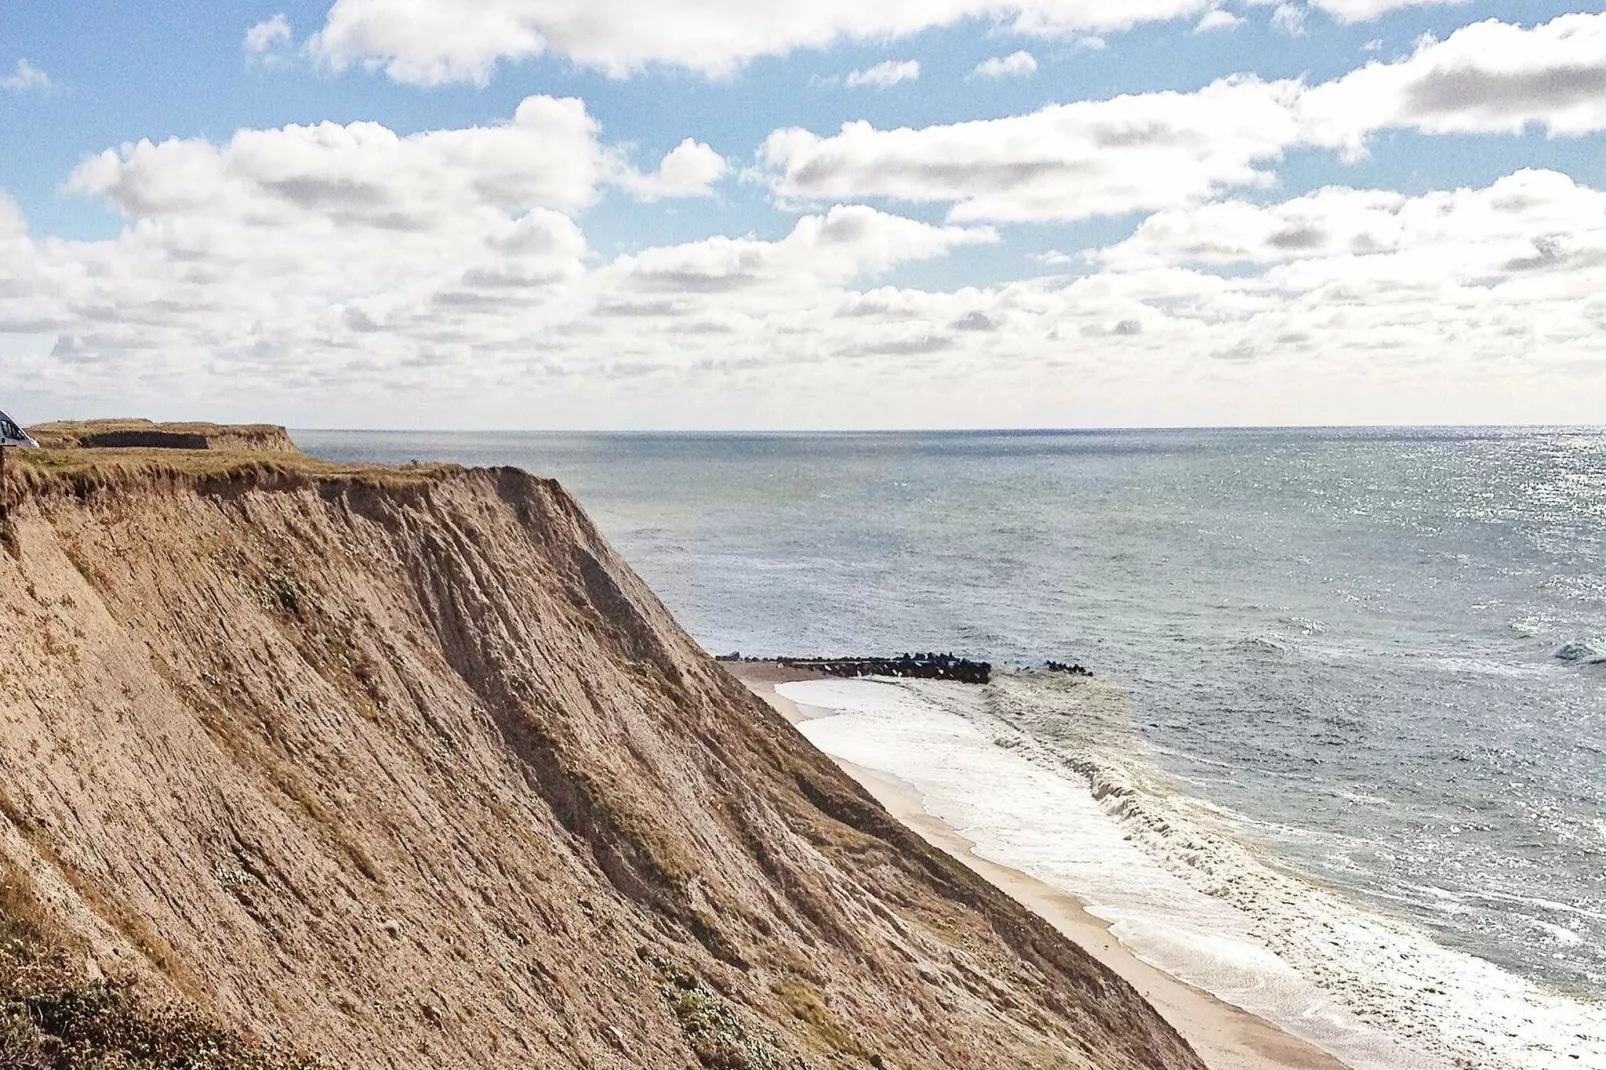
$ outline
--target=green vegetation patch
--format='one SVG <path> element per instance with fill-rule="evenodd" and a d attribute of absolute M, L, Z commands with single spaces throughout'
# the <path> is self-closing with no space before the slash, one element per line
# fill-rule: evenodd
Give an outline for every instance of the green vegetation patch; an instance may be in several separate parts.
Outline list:
<path fill-rule="evenodd" d="M 647 961 L 658 971 L 660 992 L 680 1026 L 690 1049 L 705 1070 L 806 1070 L 807 1065 L 800 1057 L 785 1051 L 777 1037 L 755 1035 L 744 1023 L 726 999 L 695 974 L 656 956 L 648 956 Z"/>
<path fill-rule="evenodd" d="M 127 987 L 101 980 L 87 982 L 59 955 L 17 957 L 0 955 L 0 1066 L 17 1070 L 147 1070 L 312 1070 L 324 1064 L 247 1041 L 216 1026 L 194 1009 L 176 1003 L 152 1009 L 144 1005 Z"/>

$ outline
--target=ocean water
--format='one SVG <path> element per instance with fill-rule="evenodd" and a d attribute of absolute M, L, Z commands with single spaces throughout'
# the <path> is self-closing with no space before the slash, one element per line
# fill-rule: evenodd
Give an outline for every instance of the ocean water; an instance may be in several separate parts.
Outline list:
<path fill-rule="evenodd" d="M 807 728 L 827 748 L 905 777 L 990 855 L 1082 894 L 1143 957 L 1322 1043 L 1357 1066 L 1606 1067 L 1606 431 L 1554 429 L 1526 431 L 1210 431 L 760 436 L 296 433 L 304 449 L 336 459 L 514 464 L 563 480 L 693 634 L 711 651 L 769 655 L 955 650 L 1008 666 L 1075 659 L 1099 673 L 1092 686 L 1029 672 L 1006 672 L 988 689 L 831 682 L 793 696 L 836 714 Z M 1000 812 L 1004 784 L 1039 804 Z"/>

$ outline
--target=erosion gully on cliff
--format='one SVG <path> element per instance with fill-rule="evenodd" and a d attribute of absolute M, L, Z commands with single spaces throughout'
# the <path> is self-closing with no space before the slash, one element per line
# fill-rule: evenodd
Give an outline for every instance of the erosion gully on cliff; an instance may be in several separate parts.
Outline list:
<path fill-rule="evenodd" d="M 694 645 L 558 485 L 513 469 L 347 468 L 285 452 L 48 449 L 12 458 L 10 527 L 0 566 L 0 894 L 0 1064 L 12 1067 L 88 1066 L 107 1054 L 144 1065 L 199 1066 L 747 1068 L 1196 1068 L 1197 1057 L 1135 992 L 1022 908 L 905 829 Z"/>

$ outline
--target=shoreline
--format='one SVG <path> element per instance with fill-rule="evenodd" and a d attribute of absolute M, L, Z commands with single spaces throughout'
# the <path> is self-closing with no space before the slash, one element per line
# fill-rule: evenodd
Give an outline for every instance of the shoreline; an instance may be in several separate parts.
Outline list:
<path fill-rule="evenodd" d="M 1074 895 L 1020 871 L 987 860 L 973 853 L 975 844 L 945 822 L 927 813 L 920 794 L 911 786 L 887 774 L 831 756 L 841 768 L 863 786 L 893 817 L 1046 920 L 1067 938 L 1126 981 L 1188 1041 L 1211 1070 L 1349 1070 L 1342 1061 L 1270 1021 L 1225 1002 L 1144 962 L 1109 932 L 1109 925 L 1088 912 L 1086 903 Z M 763 663 L 723 663 L 730 674 L 794 725 L 810 719 L 795 703 L 774 691 L 777 684 L 829 678 L 824 674 Z"/>

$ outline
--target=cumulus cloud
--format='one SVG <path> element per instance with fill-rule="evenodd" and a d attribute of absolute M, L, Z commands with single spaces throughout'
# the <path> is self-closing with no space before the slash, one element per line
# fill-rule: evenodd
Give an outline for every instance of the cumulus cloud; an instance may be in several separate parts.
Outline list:
<path fill-rule="evenodd" d="M 1293 110 L 1299 84 L 1234 77 L 1192 93 L 1161 92 L 1049 106 L 1028 115 L 912 129 L 878 130 L 865 121 L 846 123 L 837 134 L 825 138 L 795 127 L 772 133 L 758 154 L 776 195 L 789 200 L 843 200 L 875 197 L 908 202 L 951 203 L 950 218 L 956 221 L 1070 220 L 1159 208 L 1202 200 L 1227 187 L 1267 185 L 1272 177 L 1261 167 L 1300 137 Z"/>
<path fill-rule="evenodd" d="M 15 204 L 0 194 L 0 388 L 144 407 L 144 399 L 247 397 L 323 419 L 415 421 L 409 398 L 455 408 L 480 422 L 570 421 L 572 406 L 595 403 L 601 424 L 658 423 L 696 398 L 743 400 L 702 420 L 789 423 L 815 398 L 832 423 L 1062 423 L 1078 418 L 1137 423 L 1195 420 L 1217 402 L 1239 419 L 1459 418 L 1424 406 L 1445 396 L 1431 387 L 1450 380 L 1493 400 L 1484 418 L 1582 419 L 1606 399 L 1598 353 L 1606 319 L 1606 194 L 1552 171 L 1524 170 L 1483 188 L 1407 194 L 1338 187 L 1273 199 L 1273 164 L 1293 145 L 1359 146 L 1373 128 L 1507 132 L 1538 124 L 1557 137 L 1604 128 L 1594 93 L 1599 16 L 1570 16 L 1530 29 L 1487 21 L 1322 86 L 1232 77 L 1188 93 L 1147 93 L 1047 107 L 1012 118 L 889 130 L 852 122 L 831 134 L 778 130 L 759 149 L 757 171 L 781 204 L 811 206 L 790 228 L 598 256 L 578 221 L 605 195 L 653 199 L 708 195 L 730 170 L 714 147 L 689 137 L 655 161 L 608 142 L 580 101 L 530 97 L 502 124 L 400 135 L 377 123 L 295 125 L 228 138 L 130 142 L 86 159 L 66 181 L 69 193 L 103 199 L 126 217 L 115 240 L 75 241 L 32 236 Z M 1100 249 L 1015 256 L 1039 277 L 989 285 L 918 290 L 899 269 L 1001 241 L 991 222 L 1070 220 L 1145 212 L 1128 237 Z M 945 225 L 898 216 L 883 201 L 936 205 Z M 571 407 L 531 416 L 546 397 Z M 1378 397 L 1400 397 L 1404 410 L 1380 411 Z"/>
<path fill-rule="evenodd" d="M 1284 2 L 1278 5 L 1274 10 L 1271 17 L 1271 24 L 1274 29 L 1290 37 L 1299 37 L 1305 34 L 1308 15 L 1307 9 L 1297 4 Z"/>
<path fill-rule="evenodd" d="M 451 225 L 464 217 L 543 207 L 572 210 L 592 202 L 600 185 L 624 170 L 597 139 L 597 126 L 579 100 L 532 96 L 519 105 L 511 122 L 495 126 L 429 131 L 403 137 L 376 123 L 293 125 L 271 130 L 242 130 L 223 146 L 199 139 L 132 142 L 85 160 L 68 179 L 71 191 L 106 198 L 129 217 L 226 216 L 253 226 L 291 225 L 370 228 L 394 234 L 419 233 Z"/>
<path fill-rule="evenodd" d="M 757 5 L 741 0 L 673 0 L 646 6 L 627 0 L 593 0 L 583 5 L 564 0 L 485 0 L 468 6 L 445 0 L 335 0 L 322 29 L 309 41 L 308 50 L 336 70 L 358 67 L 381 71 L 394 80 L 426 86 L 461 81 L 485 84 L 500 61 L 517 61 L 548 52 L 621 78 L 653 64 L 683 67 L 711 76 L 726 76 L 753 58 L 848 41 L 889 40 L 969 19 L 984 19 L 1017 33 L 1061 37 L 1080 31 L 1120 31 L 1139 24 L 1196 15 L 1210 5 L 1210 0 L 1130 0 L 1116 5 L 1103 0 L 931 0 L 919 4 L 888 0 L 822 0 L 808 5 Z"/>
<path fill-rule="evenodd" d="M 454 367 L 472 348 L 562 312 L 559 296 L 582 284 L 593 256 L 573 215 L 614 185 L 645 199 L 699 195 L 724 173 L 725 163 L 709 146 L 687 139 L 647 174 L 632 167 L 624 150 L 600 142 L 597 126 L 578 101 L 531 96 L 505 124 L 399 135 L 375 122 L 240 131 L 222 145 L 195 138 L 129 143 L 85 159 L 66 181 L 69 192 L 102 199 L 121 211 L 128 223 L 115 241 L 87 242 L 30 239 L 10 201 L 0 201 L 0 274 L 9 281 L 0 298 L 0 333 L 52 331 L 64 339 L 61 360 L 84 366 L 147 362 L 146 378 L 160 367 L 214 367 L 245 379 L 317 376 L 324 364 L 384 368 L 400 382 L 414 381 L 432 361 Z M 297 352 L 319 354 L 298 366 Z"/>
<path fill-rule="evenodd" d="M 882 273 L 898 263 L 934 259 L 959 246 L 996 243 L 999 236 L 990 228 L 937 226 L 884 213 L 866 206 L 836 206 L 823 215 L 804 216 L 786 238 L 775 242 L 717 237 L 682 245 L 658 248 L 620 258 L 601 274 L 623 289 L 655 294 L 700 295 L 733 293 L 780 285 L 795 295 L 797 287 L 822 282 L 839 283 L 864 275 Z"/>
<path fill-rule="evenodd" d="M 369 410 L 334 409 L 350 419 L 402 419 L 411 398 L 425 398 L 430 411 L 513 414 L 557 396 L 568 408 L 596 404 L 600 423 L 663 422 L 670 397 L 676 413 L 706 402 L 715 423 L 740 410 L 761 422 L 794 423 L 816 403 L 828 423 L 1041 422 L 1086 402 L 1112 422 L 1198 420 L 1201 403 L 1243 419 L 1467 416 L 1440 407 L 1446 380 L 1498 404 L 1498 415 L 1559 417 L 1606 398 L 1597 354 L 1606 314 L 1606 195 L 1553 172 L 1521 171 L 1488 187 L 1415 195 L 1335 188 L 1272 204 L 1228 203 L 1165 211 L 1087 261 L 1088 271 L 942 291 L 876 283 L 880 273 L 999 238 L 987 227 L 934 225 L 851 204 L 804 217 L 782 238 L 716 237 L 596 262 L 573 218 L 554 207 L 485 215 L 477 226 L 443 228 L 402 242 L 365 240 L 306 207 L 309 223 L 284 242 L 221 195 L 203 212 L 189 199 L 159 198 L 113 242 L 32 240 L 14 207 L 0 199 L 0 331 L 51 332 L 57 344 L 0 361 L 0 385 L 139 400 L 243 395 L 308 414 L 359 397 Z M 1077 258 L 1044 253 L 1050 272 Z"/>
<path fill-rule="evenodd" d="M 1030 52 L 1018 51 L 1007 56 L 990 58 L 978 64 L 973 70 L 972 76 L 995 80 L 1007 77 L 1028 77 L 1038 70 L 1038 62 Z"/>
<path fill-rule="evenodd" d="M 845 286 L 896 266 L 999 240 L 991 228 L 934 225 L 851 204 L 804 217 L 781 239 L 716 237 L 599 262 L 574 216 L 611 185 L 647 197 L 701 194 L 726 168 L 712 148 L 688 138 L 649 173 L 629 168 L 622 150 L 600 143 L 596 125 L 578 102 L 534 97 L 505 125 L 401 135 L 372 123 L 241 131 L 222 144 L 195 139 L 132 143 L 91 156 L 67 180 L 70 193 L 104 199 L 128 218 L 122 233 L 108 242 L 33 239 L 13 201 L 0 197 L 0 388 L 20 383 L 133 402 L 206 396 L 227 381 L 229 397 L 327 399 L 362 382 L 397 399 L 487 387 L 495 376 L 515 376 L 517 385 L 581 376 L 592 382 L 641 379 L 666 362 L 715 361 L 728 339 L 770 337 L 777 324 L 832 319 Z M 901 344 L 899 330 L 870 324 L 854 334 L 851 346 Z M 14 334 L 53 335 L 56 343 L 21 353 L 3 347 Z"/>
<path fill-rule="evenodd" d="M 242 44 L 244 50 L 248 55 L 262 56 L 290 44 L 293 38 L 291 26 L 286 15 L 280 12 L 269 19 L 249 27 Z"/>
<path fill-rule="evenodd" d="M 918 80 L 921 70 L 920 64 L 917 60 L 895 61 L 888 60 L 867 69 L 851 71 L 846 77 L 845 84 L 850 88 L 869 86 L 880 89 L 889 88 L 902 82 Z"/>
<path fill-rule="evenodd" d="M 1195 33 L 1203 33 L 1220 30 L 1230 30 L 1242 25 L 1245 20 L 1241 17 L 1225 9 L 1217 8 L 1209 11 L 1200 19 L 1195 28 Z"/>
<path fill-rule="evenodd" d="M 1058 221 L 1196 205 L 1238 188 L 1266 186 L 1273 180 L 1269 168 L 1292 146 L 1333 146 L 1352 158 L 1364 153 L 1367 135 L 1382 128 L 1411 127 L 1426 133 L 1514 133 L 1538 124 L 1556 138 L 1606 130 L 1606 15 L 1566 15 L 1531 29 L 1491 20 L 1463 28 L 1443 41 L 1423 37 L 1410 56 L 1395 62 L 1377 62 L 1314 88 L 1301 81 L 1262 82 L 1252 77 L 1230 77 L 1191 93 L 1161 92 L 1047 106 L 1031 114 L 918 128 L 879 129 L 864 121 L 850 122 L 829 136 L 795 128 L 774 131 L 760 150 L 758 169 L 782 203 L 875 199 L 948 205 L 953 221 Z"/>
<path fill-rule="evenodd" d="M 1310 6 L 1325 12 L 1341 22 L 1348 23 L 1370 21 L 1392 11 L 1408 7 L 1436 5 L 1453 5 L 1463 3 L 1467 0 L 1309 0 Z"/>
<path fill-rule="evenodd" d="M 1585 260 L 1606 265 L 1606 196 L 1553 171 L 1523 170 L 1484 189 L 1458 189 L 1410 197 L 1391 191 L 1331 187 L 1281 203 L 1262 205 L 1233 201 L 1158 213 L 1142 222 L 1132 237 L 1097 254 L 1103 264 L 1129 270 L 1164 265 L 1274 264 L 1316 260 L 1349 263 L 1389 256 L 1419 258 L 1431 252 L 1443 261 L 1427 277 L 1481 278 L 1575 265 Z"/>
<path fill-rule="evenodd" d="M 1552 137 L 1577 136 L 1606 129 L 1606 14 L 1572 14 L 1529 29 L 1491 19 L 1462 28 L 1442 41 L 1427 36 L 1419 41 L 1410 56 L 1395 63 L 1374 62 L 1343 77 L 1310 90 L 1300 108 L 1314 140 L 1361 152 L 1368 132 L 1388 127 L 1411 127 L 1430 134 L 1519 132 L 1531 125 L 1543 127 Z"/>
<path fill-rule="evenodd" d="M 11 74 L 0 78 L 0 89 L 7 91 L 20 93 L 33 92 L 49 92 L 53 87 L 53 83 L 44 71 L 34 66 L 26 58 L 20 58 Z"/>
<path fill-rule="evenodd" d="M 655 173 L 641 174 L 626 170 L 619 176 L 619 183 L 646 201 L 667 197 L 697 197 L 711 195 L 713 186 L 727 174 L 729 168 L 726 160 L 710 146 L 687 137 L 664 157 Z"/>

